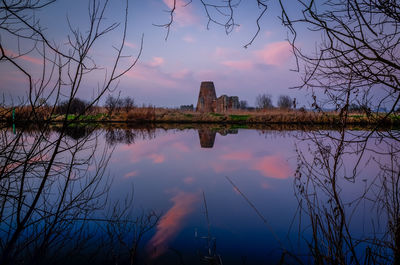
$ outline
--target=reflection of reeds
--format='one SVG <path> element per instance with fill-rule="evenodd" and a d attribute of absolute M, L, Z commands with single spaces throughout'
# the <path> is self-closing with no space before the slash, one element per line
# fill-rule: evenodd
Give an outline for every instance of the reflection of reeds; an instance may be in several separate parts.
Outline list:
<path fill-rule="evenodd" d="M 309 219 L 312 237 L 308 243 L 310 254 L 315 264 L 399 264 L 399 253 L 400 179 L 400 173 L 397 141 L 388 137 L 391 133 L 379 135 L 366 132 L 357 135 L 343 129 L 341 131 L 329 136 L 325 133 L 313 132 L 308 134 L 309 143 L 304 151 L 298 148 L 298 167 L 295 180 L 296 193 L 301 209 L 299 217 Z M 354 185 L 360 176 L 358 165 L 363 157 L 370 163 L 376 162 L 381 171 L 377 177 L 372 176 L 366 180 L 365 188 L 361 190 L 360 195 L 353 194 L 354 198 L 347 202 L 342 191 L 344 185 Z M 360 211 L 360 205 L 368 206 L 372 202 L 371 208 L 363 209 L 368 212 L 363 222 L 370 226 L 366 233 L 360 234 L 355 234 L 353 216 Z M 346 175 L 345 160 L 349 153 L 359 159 L 353 166 L 350 176 Z M 367 150 L 370 140 L 379 142 L 380 144 L 373 143 L 378 150 Z M 381 222 L 388 222 L 387 229 L 382 228 Z M 387 163 L 385 156 L 391 156 L 391 162 Z M 371 158 L 365 157 L 368 152 L 377 152 L 371 154 Z M 377 212 L 372 211 L 375 207 Z"/>
<path fill-rule="evenodd" d="M 204 191 L 202 193 L 203 196 L 204 212 L 206 218 L 207 226 L 207 236 L 201 236 L 200 239 L 202 239 L 206 240 L 206 246 L 207 254 L 202 253 L 201 249 L 200 251 L 199 249 L 198 253 L 201 261 L 206 264 L 219 265 L 223 265 L 221 255 L 217 254 L 216 243 L 216 238 L 211 236 L 211 229 L 208 210 L 206 199 Z M 197 231 L 195 234 L 196 238 L 197 236 Z"/>

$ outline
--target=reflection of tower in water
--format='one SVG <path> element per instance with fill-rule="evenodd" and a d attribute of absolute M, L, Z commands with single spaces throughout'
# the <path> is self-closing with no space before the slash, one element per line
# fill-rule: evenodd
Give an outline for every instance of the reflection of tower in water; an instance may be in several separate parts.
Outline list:
<path fill-rule="evenodd" d="M 201 148 L 213 148 L 217 131 L 221 136 L 225 136 L 229 134 L 237 134 L 238 132 L 238 130 L 234 129 L 227 129 L 213 130 L 205 128 L 198 130 Z"/>
<path fill-rule="evenodd" d="M 198 132 L 199 134 L 200 144 L 202 148 L 212 148 L 214 145 L 214 143 L 216 135 L 216 131 L 211 130 L 207 129 L 199 129 Z"/>

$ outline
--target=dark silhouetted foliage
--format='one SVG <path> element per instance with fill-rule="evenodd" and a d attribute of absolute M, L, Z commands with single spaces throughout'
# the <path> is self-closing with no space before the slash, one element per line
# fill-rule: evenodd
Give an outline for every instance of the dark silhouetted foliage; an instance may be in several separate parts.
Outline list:
<path fill-rule="evenodd" d="M 107 110 L 109 114 L 110 114 L 115 111 L 120 110 L 123 104 L 122 100 L 118 98 L 116 98 L 111 95 L 109 95 L 106 100 L 105 103 L 105 107 Z"/>
<path fill-rule="evenodd" d="M 256 101 L 256 108 L 263 109 L 272 109 L 274 107 L 272 103 L 272 96 L 270 95 L 265 94 L 261 94 L 257 96 Z"/>
<path fill-rule="evenodd" d="M 180 110 L 193 111 L 194 109 L 194 108 L 193 104 L 189 105 L 182 105 L 180 106 Z"/>
<path fill-rule="evenodd" d="M 284 109 L 291 109 L 292 107 L 293 101 L 289 96 L 285 95 L 280 95 L 279 100 L 278 98 L 278 103 L 277 103 L 279 108 Z"/>
<path fill-rule="evenodd" d="M 70 100 L 62 101 L 57 107 L 57 113 L 60 114 L 83 114 L 87 109 L 89 105 L 89 103 L 84 100 L 78 98 L 74 98 Z"/>
<path fill-rule="evenodd" d="M 122 101 L 123 106 L 122 106 L 126 113 L 128 113 L 131 109 L 135 107 L 134 102 L 134 98 L 130 97 L 125 97 Z"/>
<path fill-rule="evenodd" d="M 248 102 L 245 100 L 240 100 L 239 104 L 239 108 L 243 110 L 248 108 Z"/>

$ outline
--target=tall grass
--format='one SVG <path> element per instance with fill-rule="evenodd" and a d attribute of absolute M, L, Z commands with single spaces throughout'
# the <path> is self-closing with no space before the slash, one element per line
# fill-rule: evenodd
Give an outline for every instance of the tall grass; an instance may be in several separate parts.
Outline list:
<path fill-rule="evenodd" d="M 159 108 L 149 105 L 150 106 L 134 107 L 130 108 L 129 111 L 116 110 L 110 113 L 104 107 L 94 107 L 88 112 L 80 116 L 77 122 L 88 121 L 124 121 L 132 123 L 157 122 L 176 123 L 226 123 L 249 124 L 304 124 L 308 125 L 317 124 L 325 124 L 334 125 L 339 124 L 342 120 L 339 112 L 318 112 L 299 110 L 285 110 L 279 109 L 257 110 L 234 110 L 223 113 L 200 113 L 193 111 L 186 111 L 177 109 Z M 357 112 L 351 112 L 347 118 L 347 123 L 354 125 L 367 125 L 372 124 L 389 125 L 400 125 L 400 116 L 396 114 L 392 114 L 386 117 L 385 114 L 372 114 L 368 115 Z M 58 114 L 51 115 L 51 107 L 41 107 L 36 109 L 36 117 L 33 119 L 31 107 L 23 106 L 15 108 L 15 122 L 22 122 L 36 120 L 62 121 L 66 115 Z M 2 115 L 4 121 L 12 122 L 12 108 L 0 108 Z"/>

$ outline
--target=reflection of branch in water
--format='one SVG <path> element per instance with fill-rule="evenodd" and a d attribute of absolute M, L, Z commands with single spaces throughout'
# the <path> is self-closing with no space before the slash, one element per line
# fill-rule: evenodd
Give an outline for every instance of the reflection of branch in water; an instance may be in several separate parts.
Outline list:
<path fill-rule="evenodd" d="M 255 206 L 246 196 L 233 182 L 227 175 L 226 178 L 237 192 L 241 195 L 255 212 L 260 218 L 264 223 L 272 234 L 277 242 L 279 243 L 283 250 L 283 245 L 278 237 L 275 233 L 272 228 L 269 224 L 265 217 L 261 214 Z"/>
<path fill-rule="evenodd" d="M 376 196 L 376 200 L 375 204 L 378 214 L 387 216 L 388 223 L 387 227 L 388 231 L 388 239 L 385 243 L 386 247 L 390 248 L 394 254 L 394 264 L 400 264 L 400 159 L 397 150 L 391 147 L 390 152 L 390 163 L 386 163 L 378 162 L 382 172 L 379 175 L 380 185 L 373 186 L 375 187 L 374 193 Z"/>
<path fill-rule="evenodd" d="M 211 228 L 209 218 L 208 209 L 205 194 L 203 190 L 202 194 L 203 196 L 203 200 L 205 211 L 204 213 L 206 218 L 207 224 L 207 236 L 203 236 L 199 238 L 201 239 L 205 239 L 207 242 L 206 246 L 207 252 L 207 254 L 203 254 L 199 249 L 199 253 L 200 259 L 201 261 L 207 264 L 222 265 L 222 260 L 221 255 L 217 254 L 216 247 L 216 238 L 211 236 Z M 196 230 L 195 237 L 197 237 L 197 232 Z"/>
<path fill-rule="evenodd" d="M 116 264 L 123 261 L 128 260 L 128 264 L 135 264 L 137 261 L 139 246 L 145 234 L 152 230 L 158 223 L 161 216 L 153 211 L 143 212 L 140 215 L 135 217 L 132 211 L 133 207 L 133 197 L 124 200 L 124 205 L 120 206 L 119 202 L 115 203 L 110 212 L 111 214 L 105 221 L 105 222 L 100 225 L 107 235 L 103 237 L 104 245 L 104 250 L 110 253 L 114 253 L 111 262 Z M 128 258 L 124 258 L 124 254 L 128 256 Z"/>
<path fill-rule="evenodd" d="M 256 207 L 247 197 L 234 183 L 227 175 L 226 178 L 237 192 L 241 195 L 260 218 L 266 226 L 267 228 L 271 233 L 278 244 L 279 244 L 282 251 L 281 260 L 280 258 L 279 264 L 285 264 L 289 261 L 289 264 L 294 263 L 303 264 L 302 260 L 294 253 L 291 252 L 286 249 L 284 245 L 269 224 L 267 220 Z M 286 256 L 290 258 L 290 261 L 285 260 Z"/>
<path fill-rule="evenodd" d="M 41 137 L 42 133 L 38 130 L 36 138 L 32 132 L 28 137 L 21 133 L 15 141 L 14 145 L 3 146 L 3 151 L 0 156 L 2 174 L 0 180 L 0 195 L 1 199 L 0 208 L 0 245 L 2 264 L 33 263 L 57 263 L 69 257 L 79 256 L 83 257 L 101 246 L 98 240 L 93 241 L 93 237 L 99 236 L 94 226 L 100 220 L 94 217 L 102 212 L 107 203 L 110 183 L 110 179 L 104 175 L 111 153 L 107 145 L 101 150 L 98 146 L 98 132 L 76 140 L 60 135 L 54 132 L 49 134 L 47 138 Z M 158 217 L 153 213 L 143 213 L 137 220 L 127 218 L 126 211 L 130 208 L 128 203 L 125 207 L 112 206 L 112 215 L 102 220 L 108 222 L 110 227 L 117 227 L 121 238 L 124 231 L 134 231 L 135 235 L 132 247 L 129 251 L 133 257 L 136 253 L 138 244 L 144 233 L 148 231 L 157 223 Z M 59 157 L 52 159 L 53 141 L 60 141 Z M 0 136 L 0 141 L 5 142 L 10 132 L 5 131 Z M 90 251 L 84 249 L 90 245 Z M 100 236 L 104 241 L 106 236 Z M 108 244 L 109 249 L 114 244 Z"/>
<path fill-rule="evenodd" d="M 392 166 L 397 164 L 398 154 L 397 140 L 388 138 L 385 133 L 357 132 L 348 131 L 343 128 L 340 132 L 310 132 L 305 149 L 301 149 L 301 144 L 297 146 L 298 158 L 298 165 L 295 181 L 296 193 L 301 209 L 300 219 L 304 216 L 309 218 L 312 239 L 307 243 L 315 263 L 356 264 L 369 264 L 398 262 L 396 239 L 398 216 L 398 202 L 392 194 L 399 194 L 399 186 L 394 184 L 398 179 L 399 169 Z M 371 166 L 374 161 L 380 163 L 381 172 L 378 177 L 372 177 L 365 180 L 364 189 L 360 184 L 361 170 L 359 166 L 362 161 Z M 364 233 L 360 235 L 354 230 L 354 226 L 359 226 L 353 219 L 360 215 L 362 204 L 367 213 L 364 219 Z M 356 198 L 350 198 L 350 194 L 346 194 L 342 191 L 347 186 L 361 188 L 359 194 L 351 193 Z M 350 169 L 352 176 L 348 178 L 346 171 L 347 160 L 350 156 L 356 161 Z M 388 221 L 388 231 L 383 231 L 379 223 Z M 387 164 L 387 156 L 391 157 L 391 166 Z M 377 208 L 377 214 L 373 214 L 373 204 Z M 384 215 L 388 215 L 388 220 L 383 219 Z M 384 151 L 385 147 L 389 147 L 389 151 Z M 394 250 L 389 253 L 389 249 Z"/>
<path fill-rule="evenodd" d="M 116 128 L 110 127 L 106 129 L 105 137 L 108 144 L 113 145 L 118 144 L 116 143 L 133 144 L 138 139 L 153 139 L 157 136 L 157 132 L 156 128 L 147 127 L 145 128 Z"/>
<path fill-rule="evenodd" d="M 88 2 L 88 22 L 84 30 L 71 25 L 68 20 L 69 30 L 68 41 L 58 44 L 50 41 L 51 37 L 36 17 L 46 12 L 47 7 L 54 3 L 54 0 L 38 1 L 1 1 L 0 6 L 0 35 L 6 34 L 14 39 L 24 47 L 25 51 L 4 52 L 10 48 L 1 41 L 0 45 L 1 61 L 14 67 L 25 78 L 21 79 L 28 100 L 1 106 L 0 121 L 11 121 L 10 116 L 12 109 L 12 122 L 17 124 L 28 123 L 35 124 L 35 130 L 30 132 L 29 128 L 19 128 L 14 134 L 2 128 L 0 132 L 0 264 L 40 264 L 73 263 L 88 251 L 96 252 L 95 238 L 98 234 L 89 219 L 99 214 L 108 202 L 110 180 L 105 173 L 111 154 L 110 148 L 106 145 L 101 149 L 103 142 L 98 139 L 98 132 L 91 133 L 77 123 L 95 113 L 89 113 L 105 93 L 112 92 L 117 80 L 135 65 L 142 51 L 143 39 L 136 59 L 122 62 L 126 57 L 123 53 L 128 21 L 128 0 L 126 3 L 121 23 L 113 22 L 105 24 L 105 16 L 109 1 L 92 0 Z M 100 65 L 93 53 L 98 41 L 105 35 L 117 29 L 121 25 L 119 44 L 114 47 L 112 59 L 104 67 Z M 97 71 L 101 71 L 103 77 L 89 103 L 78 100 L 77 95 L 82 94 L 82 84 L 86 83 L 88 77 L 94 75 Z M 40 56 L 38 67 L 24 67 L 18 58 L 29 55 Z"/>

